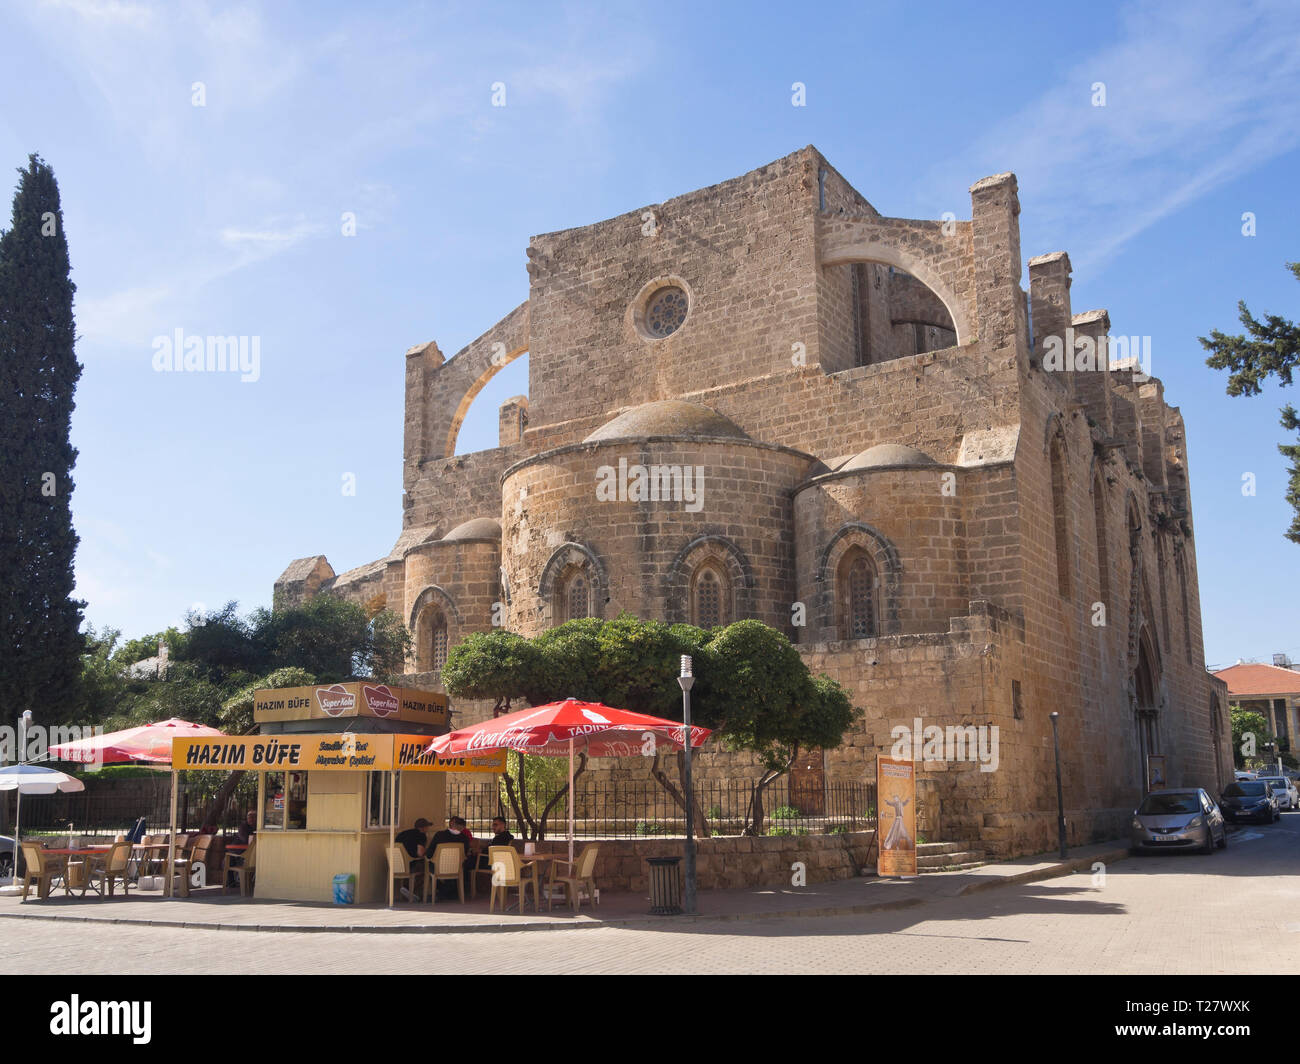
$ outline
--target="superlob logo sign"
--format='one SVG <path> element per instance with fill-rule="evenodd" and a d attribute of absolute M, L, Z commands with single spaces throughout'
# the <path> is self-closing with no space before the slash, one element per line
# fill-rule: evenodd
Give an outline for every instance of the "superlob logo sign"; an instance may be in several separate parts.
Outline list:
<path fill-rule="evenodd" d="M 350 713 L 355 709 L 356 697 L 354 693 L 346 689 L 339 683 L 326 688 L 316 688 L 315 697 L 320 708 L 327 716 L 335 717 L 345 713 Z"/>
<path fill-rule="evenodd" d="M 378 717 L 388 717 L 396 713 L 401 705 L 397 696 L 386 685 L 372 686 L 365 683 L 362 688 L 364 698 L 369 709 Z"/>

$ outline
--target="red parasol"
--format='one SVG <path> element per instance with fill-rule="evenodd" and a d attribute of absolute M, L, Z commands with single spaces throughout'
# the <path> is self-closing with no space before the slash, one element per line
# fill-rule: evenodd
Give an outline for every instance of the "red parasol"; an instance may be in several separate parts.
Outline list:
<path fill-rule="evenodd" d="M 220 730 L 175 718 L 163 721 L 51 746 L 48 755 L 53 759 L 87 763 L 116 763 L 128 761 L 141 761 L 170 764 L 172 760 L 172 739 L 179 737 L 199 737 L 224 735 Z"/>

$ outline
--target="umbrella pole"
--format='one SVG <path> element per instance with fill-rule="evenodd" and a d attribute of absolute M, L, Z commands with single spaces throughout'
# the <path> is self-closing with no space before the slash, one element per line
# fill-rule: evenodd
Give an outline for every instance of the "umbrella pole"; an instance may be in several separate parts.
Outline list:
<path fill-rule="evenodd" d="M 177 801 L 177 772 L 173 766 L 171 774 L 170 817 L 170 829 L 169 833 L 167 870 L 165 880 L 165 896 L 169 898 L 172 896 L 172 888 L 174 872 Z"/>
<path fill-rule="evenodd" d="M 16 791 L 15 832 L 15 848 L 11 884 L 18 885 L 18 863 L 21 856 L 21 836 L 20 832 L 21 812 L 21 776 Z"/>
<path fill-rule="evenodd" d="M 570 735 L 569 746 L 569 779 L 568 802 L 569 821 L 568 828 L 568 858 L 571 867 L 574 858 L 574 829 L 575 821 L 574 814 L 575 810 L 574 803 L 574 738 Z"/>
<path fill-rule="evenodd" d="M 396 789 L 396 770 L 391 770 L 390 775 L 390 829 L 389 850 L 390 862 L 393 847 L 395 846 L 395 825 L 397 812 Z M 390 864 L 388 880 L 388 908 L 394 908 L 394 878 L 392 874 L 393 870 Z"/>

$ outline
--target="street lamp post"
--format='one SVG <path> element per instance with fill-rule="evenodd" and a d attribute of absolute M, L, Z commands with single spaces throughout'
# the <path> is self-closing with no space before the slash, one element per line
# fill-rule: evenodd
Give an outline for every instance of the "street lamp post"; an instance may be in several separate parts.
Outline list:
<path fill-rule="evenodd" d="M 1064 812 L 1061 766 L 1061 759 L 1058 722 L 1060 713 L 1052 711 L 1050 717 L 1053 729 L 1058 809 L 1058 830 L 1060 853 L 1060 857 L 1063 861 L 1068 859 L 1066 827 Z"/>
<path fill-rule="evenodd" d="M 693 800 L 690 695 L 694 680 L 692 669 L 692 658 L 688 655 L 681 655 L 681 674 L 677 679 L 683 693 L 685 814 L 686 818 L 686 838 L 684 850 L 684 878 L 683 907 L 686 914 L 694 915 L 696 911 L 696 855 L 693 818 Z"/>

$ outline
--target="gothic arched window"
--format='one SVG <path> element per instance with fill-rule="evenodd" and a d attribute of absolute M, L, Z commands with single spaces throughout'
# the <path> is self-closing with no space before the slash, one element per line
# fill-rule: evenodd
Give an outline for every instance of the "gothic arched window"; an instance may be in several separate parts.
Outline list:
<path fill-rule="evenodd" d="M 867 553 L 858 547 L 846 554 L 840 565 L 837 583 L 839 588 L 840 610 L 840 637 L 844 639 L 874 638 L 879 633 L 878 622 L 877 597 L 878 581 L 875 567 Z"/>
<path fill-rule="evenodd" d="M 446 663 L 448 650 L 448 625 L 446 615 L 441 610 L 433 608 L 430 613 L 428 630 L 429 634 L 429 658 L 431 670 L 438 673 Z"/>
<path fill-rule="evenodd" d="M 571 568 L 558 583 L 554 612 L 556 624 L 571 620 L 591 617 L 590 584 L 586 572 L 579 568 Z"/>
<path fill-rule="evenodd" d="M 691 598 L 693 623 L 699 628 L 710 628 L 729 623 L 730 619 L 728 606 L 729 594 L 725 578 L 713 565 L 703 565 L 696 573 L 692 582 Z"/>
<path fill-rule="evenodd" d="M 1062 437 L 1058 435 L 1052 440 L 1050 456 L 1051 486 L 1058 590 L 1062 598 L 1069 598 L 1071 592 L 1068 522 L 1067 516 L 1065 452 Z"/>

